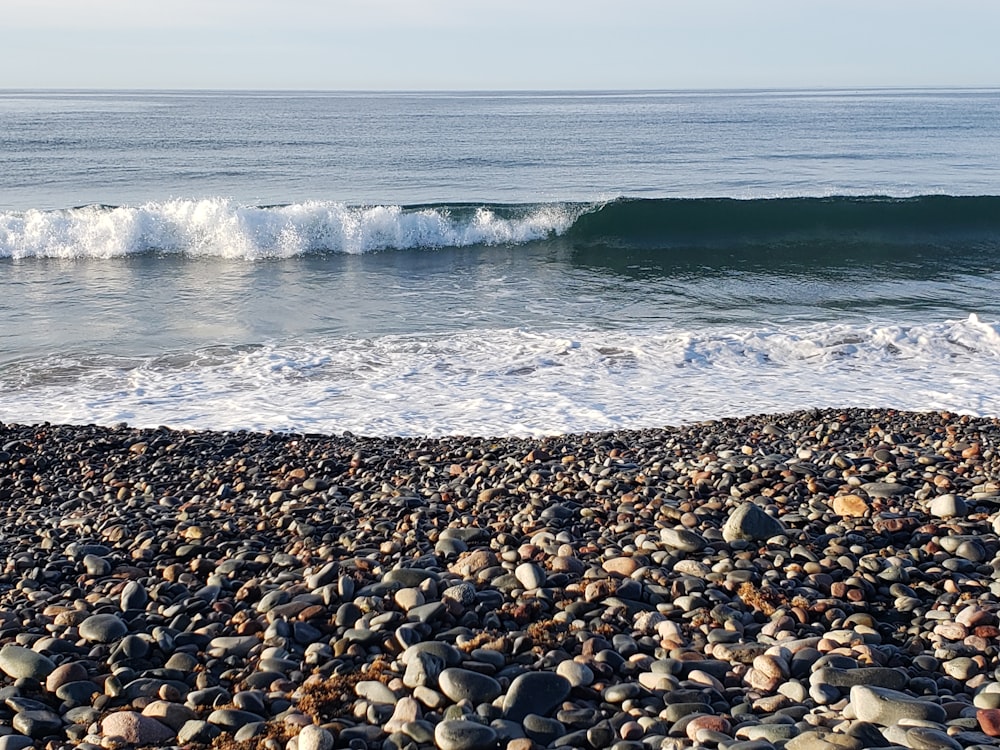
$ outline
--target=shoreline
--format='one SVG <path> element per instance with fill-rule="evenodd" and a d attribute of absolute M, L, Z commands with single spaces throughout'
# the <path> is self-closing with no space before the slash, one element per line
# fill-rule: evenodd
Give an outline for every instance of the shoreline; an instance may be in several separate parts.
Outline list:
<path fill-rule="evenodd" d="M 824 409 L 719 420 L 675 427 L 531 438 L 387 438 L 0 423 L 0 532 L 7 561 L 0 577 L 0 736 L 0 748 L 79 746 L 353 747 L 529 750 L 533 748 L 729 748 L 1000 747 L 1000 619 L 1000 419 L 868 409 Z"/>

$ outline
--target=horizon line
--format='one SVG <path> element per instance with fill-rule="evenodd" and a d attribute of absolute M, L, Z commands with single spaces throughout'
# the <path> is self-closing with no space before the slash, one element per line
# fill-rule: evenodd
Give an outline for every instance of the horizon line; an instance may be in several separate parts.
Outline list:
<path fill-rule="evenodd" d="M 818 92 L 875 91 L 1000 91 L 1000 83 L 989 85 L 964 85 L 920 84 L 780 86 L 729 87 L 632 88 L 378 88 L 264 88 L 242 87 L 229 88 L 209 87 L 60 87 L 52 86 L 30 87 L 0 87 L 0 93 L 193 93 L 268 93 L 301 94 L 487 94 L 666 94 L 711 93 Z"/>

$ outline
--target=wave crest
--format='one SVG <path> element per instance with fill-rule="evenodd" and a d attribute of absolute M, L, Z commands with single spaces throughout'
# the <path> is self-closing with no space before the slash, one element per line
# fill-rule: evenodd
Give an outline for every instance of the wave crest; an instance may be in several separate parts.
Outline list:
<path fill-rule="evenodd" d="M 291 256 L 322 252 L 363 253 L 376 251 L 527 243 L 567 231 L 580 211 L 563 204 L 518 207 L 452 206 L 407 207 L 388 205 L 353 207 L 333 202 L 311 202 L 271 207 L 243 206 L 221 197 L 197 200 L 173 200 L 134 207 L 89 206 L 53 211 L 0 212 L 0 258 L 107 258 L 154 252 L 248 259 Z"/>

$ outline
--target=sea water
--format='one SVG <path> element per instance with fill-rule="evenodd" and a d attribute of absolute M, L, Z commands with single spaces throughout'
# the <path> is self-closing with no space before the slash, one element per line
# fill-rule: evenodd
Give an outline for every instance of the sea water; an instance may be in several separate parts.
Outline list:
<path fill-rule="evenodd" d="M 0 92 L 0 421 L 118 423 L 216 429 L 259 429 L 376 434 L 540 434 L 666 425 L 726 416 L 824 406 L 871 406 L 1000 415 L 1000 92 L 984 90 L 508 93 Z"/>

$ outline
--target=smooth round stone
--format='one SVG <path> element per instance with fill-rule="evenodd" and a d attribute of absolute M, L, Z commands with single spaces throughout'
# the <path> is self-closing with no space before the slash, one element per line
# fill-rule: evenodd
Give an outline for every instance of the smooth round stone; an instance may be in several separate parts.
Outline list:
<path fill-rule="evenodd" d="M 77 707 L 86 705 L 90 705 L 94 696 L 102 692 L 100 687 L 95 683 L 89 680 L 83 680 L 61 684 L 55 692 L 56 697 L 73 707 Z"/>
<path fill-rule="evenodd" d="M 111 566 L 109 562 L 102 557 L 92 554 L 88 554 L 83 557 L 83 563 L 85 572 L 90 576 L 99 577 L 108 575 L 111 571 Z"/>
<path fill-rule="evenodd" d="M 112 614 L 97 614 L 89 617 L 82 622 L 79 627 L 79 635 L 86 640 L 93 643 L 111 643 L 125 636 L 128 632 L 128 627 L 124 621 Z"/>
<path fill-rule="evenodd" d="M 672 548 L 685 552 L 694 553 L 699 552 L 707 546 L 706 540 L 700 535 L 687 529 L 675 528 L 667 528 L 660 531 L 661 539 L 663 543 Z"/>
<path fill-rule="evenodd" d="M 493 678 L 475 671 L 458 668 L 449 668 L 443 670 L 438 677 L 438 689 L 450 699 L 456 703 L 463 700 L 468 700 L 474 705 L 491 702 L 502 694 L 503 690 L 499 682 Z"/>
<path fill-rule="evenodd" d="M 553 741 L 566 734 L 566 727 L 558 720 L 534 714 L 529 714 L 523 719 L 522 724 L 525 734 L 540 745 L 547 746 Z"/>
<path fill-rule="evenodd" d="M 146 705 L 141 712 L 143 716 L 157 720 L 175 731 L 179 731 L 187 722 L 198 718 L 194 710 L 183 704 L 160 700 Z"/>
<path fill-rule="evenodd" d="M 364 680 L 358 682 L 355 686 L 355 694 L 371 703 L 386 704 L 394 705 L 397 701 L 397 697 L 393 691 L 384 684 L 376 680 Z"/>
<path fill-rule="evenodd" d="M 164 665 L 166 669 L 177 670 L 183 672 L 193 672 L 200 665 L 198 660 L 194 655 L 184 652 L 174 652 Z"/>
<path fill-rule="evenodd" d="M 629 699 L 633 699 L 639 697 L 643 691 L 642 686 L 637 683 L 619 683 L 607 687 L 602 693 L 602 699 L 609 703 L 621 703 Z"/>
<path fill-rule="evenodd" d="M 212 724 L 220 727 L 227 731 L 234 732 L 245 725 L 265 721 L 264 717 L 251 712 L 235 709 L 216 709 L 208 716 L 207 721 Z"/>
<path fill-rule="evenodd" d="M 221 730 L 217 727 L 205 721 L 196 719 L 192 719 L 184 723 L 177 732 L 177 740 L 180 744 L 195 743 L 207 744 L 211 742 L 222 734 Z"/>
<path fill-rule="evenodd" d="M 900 691 L 905 688 L 909 678 L 907 674 L 901 670 L 881 667 L 867 667 L 848 669 L 841 669 L 833 667 L 825 667 L 817 670 L 810 675 L 810 684 L 815 685 L 828 685 L 840 688 L 848 688 L 858 685 L 864 685 L 882 687 Z"/>
<path fill-rule="evenodd" d="M 45 689 L 49 692 L 55 693 L 60 686 L 67 683 L 87 680 L 90 674 L 85 666 L 78 662 L 66 662 L 56 667 L 46 678 L 45 685 Z"/>
<path fill-rule="evenodd" d="M 334 746 L 334 737 L 329 731 L 321 727 L 314 725 L 309 725 L 302 727 L 297 736 L 297 744 L 298 750 L 331 750 Z"/>
<path fill-rule="evenodd" d="M 101 724 L 101 733 L 108 738 L 119 738 L 124 741 L 138 746 L 157 745 L 165 745 L 176 736 L 174 731 L 158 721 L 135 712 L 126 710 L 113 713 L 104 718 Z"/>
<path fill-rule="evenodd" d="M 516 677 L 510 684 L 503 701 L 504 716 L 509 720 L 519 722 L 530 712 L 544 716 L 567 697 L 571 689 L 570 683 L 562 676 L 549 672 L 529 672 Z"/>
<path fill-rule="evenodd" d="M 943 671 L 949 676 L 957 680 L 964 682 L 979 673 L 979 666 L 973 659 L 966 657 L 960 657 L 946 661 L 942 665 Z"/>
<path fill-rule="evenodd" d="M 130 581 L 122 588 L 120 599 L 120 607 L 122 611 L 139 610 L 143 610 L 148 602 L 149 598 L 148 593 L 142 585 L 135 581 Z"/>
<path fill-rule="evenodd" d="M 850 689 L 850 703 L 858 720 L 866 721 L 883 726 L 898 724 L 901 720 L 910 719 L 927 720 L 943 724 L 946 718 L 945 710 L 941 705 L 914 697 L 891 689 L 858 685 Z"/>
<path fill-rule="evenodd" d="M 964 517 L 968 512 L 968 508 L 964 499 L 951 493 L 935 497 L 931 502 L 929 508 L 931 515 L 941 518 Z"/>
<path fill-rule="evenodd" d="M 434 740 L 439 750 L 492 750 L 497 742 L 497 732 L 492 728 L 472 721 L 457 719 L 459 720 L 445 720 L 438 723 L 434 731 Z"/>
<path fill-rule="evenodd" d="M 62 728 L 63 724 L 59 715 L 49 709 L 41 709 L 21 711 L 15 714 L 11 724 L 14 730 L 26 736 L 39 738 L 58 733 Z"/>
<path fill-rule="evenodd" d="M 526 590 L 532 590 L 541 588 L 545 585 L 546 577 L 544 570 L 535 563 L 525 562 L 517 566 L 514 571 L 514 575 Z"/>
<path fill-rule="evenodd" d="M 5 736 L 0 736 L 0 750 L 27 750 L 34 747 L 34 739 L 23 735 L 7 735 Z"/>
<path fill-rule="evenodd" d="M 246 657 L 253 648 L 261 643 L 260 639 L 256 636 L 222 636 L 211 639 L 207 651 L 212 656 L 218 658 L 224 658 L 229 656 Z"/>
<path fill-rule="evenodd" d="M 572 687 L 590 686 L 594 682 L 595 676 L 592 670 L 586 665 L 568 658 L 558 664 L 556 673 L 566 679 Z"/>
<path fill-rule="evenodd" d="M 905 737 L 908 747 L 912 750 L 962 750 L 963 745 L 943 731 L 927 727 L 914 727 L 907 730 Z"/>
<path fill-rule="evenodd" d="M 13 679 L 24 678 L 39 681 L 45 680 L 56 668 L 55 663 L 47 657 L 23 646 L 9 644 L 0 649 L 0 670 Z"/>
<path fill-rule="evenodd" d="M 722 530 L 724 541 L 731 542 L 741 540 L 751 541 L 758 540 L 765 540 L 785 533 L 785 529 L 782 523 L 769 515 L 761 508 L 752 502 L 744 501 L 737 506 L 730 514 L 725 523 Z"/>

